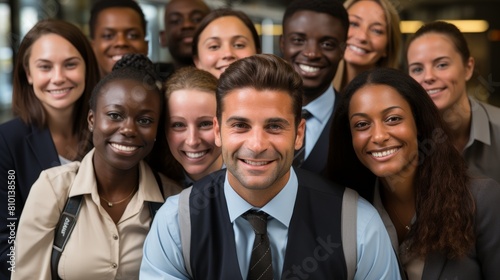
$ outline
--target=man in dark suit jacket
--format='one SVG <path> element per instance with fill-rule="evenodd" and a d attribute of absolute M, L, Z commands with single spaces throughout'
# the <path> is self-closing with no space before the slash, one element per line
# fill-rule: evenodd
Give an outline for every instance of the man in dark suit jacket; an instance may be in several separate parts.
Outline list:
<path fill-rule="evenodd" d="M 0 200 L 3 206 L 0 212 L 0 218 L 8 227 L 2 226 L 0 232 L 0 279 L 9 279 L 10 272 L 9 270 L 15 263 L 15 256 L 12 255 L 15 244 L 13 242 L 16 235 L 17 225 L 31 186 L 38 178 L 42 170 L 60 165 L 59 157 L 48 128 L 40 129 L 33 125 L 26 124 L 18 118 L 0 125 L 0 173 L 3 177 L 0 186 Z"/>
<path fill-rule="evenodd" d="M 338 65 L 343 56 L 349 23 L 347 11 L 339 1 L 317 0 L 301 0 L 292 2 L 286 9 L 283 19 L 283 34 L 280 39 L 280 46 L 284 59 L 291 63 L 294 68 L 300 75 L 303 81 L 303 109 L 307 110 L 309 114 L 303 115 L 306 120 L 305 150 L 303 154 L 298 152 L 293 165 L 320 174 L 326 166 L 329 143 L 329 132 L 333 115 L 335 101 L 337 92 L 332 88 L 331 82 L 336 73 Z"/>

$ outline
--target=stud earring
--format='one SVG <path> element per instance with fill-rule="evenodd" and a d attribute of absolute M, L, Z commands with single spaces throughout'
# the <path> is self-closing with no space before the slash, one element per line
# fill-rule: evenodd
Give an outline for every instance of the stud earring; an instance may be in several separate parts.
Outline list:
<path fill-rule="evenodd" d="M 93 132 L 93 126 L 89 126 L 89 131 L 92 132 Z"/>

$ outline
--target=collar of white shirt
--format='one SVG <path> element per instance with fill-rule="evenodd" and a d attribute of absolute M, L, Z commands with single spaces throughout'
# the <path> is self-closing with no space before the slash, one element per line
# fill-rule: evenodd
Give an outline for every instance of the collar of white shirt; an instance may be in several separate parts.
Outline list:
<path fill-rule="evenodd" d="M 288 181 L 285 186 L 274 198 L 261 208 L 254 207 L 237 194 L 228 182 L 227 172 L 224 184 L 224 193 L 226 200 L 231 223 L 237 218 L 250 209 L 262 210 L 280 222 L 288 228 L 294 208 L 298 187 L 298 180 L 293 168 L 290 168 L 290 176 Z"/>

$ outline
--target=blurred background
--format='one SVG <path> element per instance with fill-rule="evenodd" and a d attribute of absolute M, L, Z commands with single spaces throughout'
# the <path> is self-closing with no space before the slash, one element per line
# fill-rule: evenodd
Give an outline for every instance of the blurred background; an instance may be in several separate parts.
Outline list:
<path fill-rule="evenodd" d="M 435 20 L 452 20 L 464 33 L 468 41 L 471 52 L 476 60 L 476 72 L 469 84 L 469 94 L 494 105 L 500 106 L 500 14 L 500 0 L 390 0 L 398 11 L 402 20 L 401 27 L 405 38 L 416 30 L 423 23 Z M 88 21 L 91 7 L 94 1 L 78 0 L 0 0 L 0 123 L 11 118 L 12 67 L 18 46 L 24 35 L 38 20 L 45 18 L 59 18 L 67 20 L 81 27 L 88 36 Z M 260 33 L 264 53 L 273 53 L 279 55 L 278 39 L 281 34 L 281 21 L 285 7 L 291 0 L 204 0 L 211 8 L 228 7 L 244 11 L 251 17 Z M 158 32 L 163 29 L 164 6 L 169 0 L 138 0 L 148 20 L 149 57 L 155 62 L 170 62 L 168 50 L 160 47 L 158 39 Z M 400 61 L 403 68 L 404 62 Z"/>

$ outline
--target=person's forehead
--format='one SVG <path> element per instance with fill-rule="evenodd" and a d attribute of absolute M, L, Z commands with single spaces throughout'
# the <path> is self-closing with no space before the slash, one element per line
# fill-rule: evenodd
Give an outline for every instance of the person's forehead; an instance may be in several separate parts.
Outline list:
<path fill-rule="evenodd" d="M 96 25 L 107 23 L 111 20 L 117 19 L 121 19 L 126 17 L 130 19 L 126 22 L 120 22 L 124 25 L 141 25 L 141 15 L 135 10 L 131 8 L 127 7 L 110 7 L 104 9 L 100 11 L 97 17 Z M 131 19 L 138 20 L 135 22 L 129 20 Z"/>
<path fill-rule="evenodd" d="M 309 30 L 311 25 L 323 25 L 327 24 L 330 25 L 330 28 L 324 30 L 329 30 L 331 34 L 344 33 L 347 31 L 339 18 L 327 13 L 318 12 L 310 10 L 298 10 L 292 14 L 287 18 L 283 24 L 283 32 L 297 32 L 296 28 L 302 31 Z"/>
<path fill-rule="evenodd" d="M 232 110 L 236 108 L 243 109 L 259 109 L 264 107 L 269 108 L 274 108 L 285 109 L 289 106 L 291 109 L 293 105 L 293 97 L 289 92 L 277 89 L 257 89 L 250 87 L 243 88 L 234 89 L 226 93 L 221 99 L 222 105 L 222 113 L 225 110 Z"/>
<path fill-rule="evenodd" d="M 208 13 L 208 7 L 203 2 L 199 1 L 174 0 L 174 1 L 169 2 L 166 7 L 165 12 L 165 16 L 168 16 L 174 14 L 188 14 L 197 12 Z"/>

